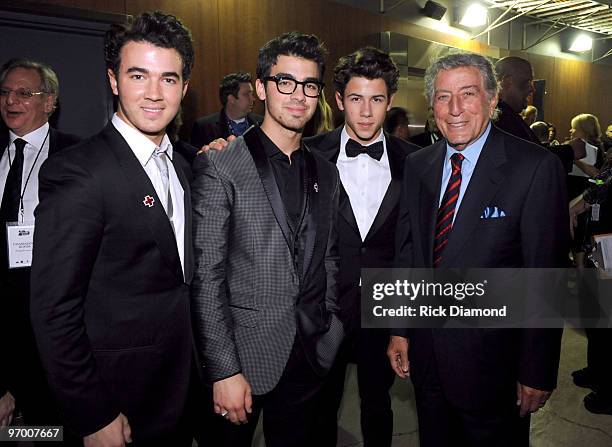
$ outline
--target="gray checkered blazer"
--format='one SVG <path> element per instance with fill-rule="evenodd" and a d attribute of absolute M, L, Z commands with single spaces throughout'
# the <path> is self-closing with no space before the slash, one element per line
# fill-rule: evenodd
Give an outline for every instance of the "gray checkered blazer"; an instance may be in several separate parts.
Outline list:
<path fill-rule="evenodd" d="M 297 333 L 313 342 L 316 361 L 315 370 L 324 373 L 330 367 L 344 333 L 336 312 L 338 258 L 337 251 L 332 255 L 328 241 L 336 239 L 335 227 L 339 182 L 335 166 L 317 157 L 318 174 L 325 177 L 315 187 L 320 194 L 328 194 L 322 201 L 327 234 L 321 238 L 323 247 L 319 249 L 319 265 L 324 264 L 323 291 L 320 295 L 321 308 L 326 310 L 322 323 L 303 314 L 299 307 L 300 279 L 295 270 L 292 256 L 251 153 L 243 137 L 239 137 L 222 151 L 211 151 L 196 158 L 194 165 L 195 175 L 192 190 L 195 270 L 192 285 L 192 310 L 196 343 L 205 376 L 214 382 L 242 372 L 250 384 L 253 394 L 260 395 L 270 391 L 278 382 L 287 362 Z M 314 331 L 302 327 L 318 326 Z"/>

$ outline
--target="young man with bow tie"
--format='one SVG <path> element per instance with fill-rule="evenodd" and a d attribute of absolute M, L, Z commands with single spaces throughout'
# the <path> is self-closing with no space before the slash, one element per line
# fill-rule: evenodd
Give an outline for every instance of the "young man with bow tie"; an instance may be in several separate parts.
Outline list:
<path fill-rule="evenodd" d="M 337 414 L 342 399 L 346 367 L 349 362 L 356 362 L 361 403 L 361 425 L 365 446 L 391 446 L 393 417 L 389 392 L 394 376 L 387 363 L 386 354 L 389 332 L 383 329 L 360 329 L 360 268 L 373 267 L 391 267 L 394 256 L 394 234 L 398 211 L 398 203 L 405 157 L 418 147 L 386 133 L 382 129 L 387 111 L 391 108 L 393 96 L 397 90 L 399 71 L 388 54 L 374 48 L 363 48 L 339 60 L 334 72 L 335 97 L 338 106 L 345 116 L 345 124 L 329 133 L 307 139 L 306 143 L 337 166 L 342 184 L 339 207 L 338 226 L 340 241 L 340 311 L 349 332 L 319 398 L 319 428 L 316 433 L 318 446 L 335 446 L 337 437 Z"/>

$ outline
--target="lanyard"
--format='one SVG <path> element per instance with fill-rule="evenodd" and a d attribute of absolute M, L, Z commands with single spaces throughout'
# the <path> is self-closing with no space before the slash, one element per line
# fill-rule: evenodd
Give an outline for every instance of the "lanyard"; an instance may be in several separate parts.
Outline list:
<path fill-rule="evenodd" d="M 49 129 L 42 144 L 38 150 L 37 154 L 26 178 L 26 181 L 24 185 L 20 194 L 19 207 L 19 215 L 22 224 L 24 220 L 24 213 L 23 198 L 30 178 L 38 159 L 47 140 L 49 136 L 50 131 Z M 7 147 L 8 152 L 9 172 L 12 165 L 10 151 Z M 25 159 L 25 153 L 24 155 L 24 161 Z"/>

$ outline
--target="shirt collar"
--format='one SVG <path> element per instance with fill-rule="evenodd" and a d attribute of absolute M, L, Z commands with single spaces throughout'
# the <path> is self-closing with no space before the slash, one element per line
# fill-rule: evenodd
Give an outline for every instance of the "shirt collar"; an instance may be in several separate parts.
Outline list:
<path fill-rule="evenodd" d="M 26 134 L 22 137 L 17 136 L 16 134 L 9 130 L 9 139 L 10 143 L 9 146 L 13 143 L 15 139 L 23 139 L 28 143 L 24 149 L 33 148 L 37 150 L 41 148 L 47 137 L 47 133 L 49 132 L 49 125 L 47 121 L 46 123 L 37 129 Z"/>
<path fill-rule="evenodd" d="M 347 126 L 345 123 L 341 132 L 340 153 L 344 156 L 346 156 L 346 145 L 348 141 L 351 137 L 349 135 L 347 131 Z M 370 144 L 365 145 L 366 147 L 377 142 L 382 141 L 383 143 L 383 149 L 386 153 L 386 142 L 385 138 L 384 131 L 381 129 L 379 134 L 377 138 L 369 143 Z"/>
<path fill-rule="evenodd" d="M 457 153 L 461 153 L 465 158 L 470 165 L 475 165 L 479 157 L 483 147 L 490 132 L 491 126 L 491 122 L 489 122 L 485 130 L 481 136 L 475 141 L 464 149 L 459 151 L 452 147 L 447 142 L 446 147 L 446 153 L 445 162 L 447 163 L 453 154 Z"/>
<path fill-rule="evenodd" d="M 117 130 L 124 138 L 143 167 L 145 166 L 151 158 L 153 154 L 158 147 L 152 141 L 139 131 L 129 125 L 115 113 L 112 118 L 112 123 Z M 172 160 L 173 154 L 173 148 L 171 143 L 167 134 L 164 134 L 164 136 L 159 147 L 161 149 L 165 149 L 168 157 Z"/>

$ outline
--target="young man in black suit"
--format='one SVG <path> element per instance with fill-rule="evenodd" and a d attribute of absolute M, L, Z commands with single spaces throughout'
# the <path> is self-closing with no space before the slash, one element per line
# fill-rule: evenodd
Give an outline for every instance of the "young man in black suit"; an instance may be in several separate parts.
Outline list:
<path fill-rule="evenodd" d="M 197 347 L 202 359 L 202 372 L 213 385 L 214 408 L 218 415 L 219 439 L 215 445 L 250 447 L 258 418 L 262 413 L 265 440 L 268 447 L 311 447 L 308 436 L 315 430 L 316 396 L 342 342 L 345 330 L 338 317 L 337 294 L 338 255 L 335 221 L 339 190 L 339 180 L 334 166 L 301 143 L 302 130 L 314 114 L 323 86 L 324 48 L 316 36 L 292 32 L 273 38 L 258 51 L 256 93 L 265 104 L 265 116 L 261 127 L 252 128 L 222 151 L 211 151 L 196 158 L 193 187 L 195 272 L 192 290 L 192 301 Z"/>
<path fill-rule="evenodd" d="M 345 113 L 345 124 L 329 133 L 307 139 L 306 144 L 335 164 L 339 172 L 342 185 L 339 208 L 338 229 L 340 244 L 340 309 L 349 333 L 319 397 L 319 422 L 313 445 L 335 447 L 337 438 L 337 416 L 343 393 L 346 367 L 349 362 L 356 362 L 361 403 L 361 425 L 365 446 L 391 446 L 393 417 L 389 392 L 394 376 L 387 363 L 386 354 L 389 332 L 385 330 L 360 328 L 360 283 L 361 267 L 391 267 L 394 256 L 394 236 L 405 156 L 419 148 L 387 133 L 382 129 L 387 111 L 391 108 L 393 96 L 397 90 L 399 71 L 388 54 L 374 48 L 363 48 L 339 60 L 334 72 L 335 97 L 338 107 Z"/>
<path fill-rule="evenodd" d="M 51 386 L 64 412 L 66 427 L 81 436 L 86 447 L 118 446 L 133 440 L 134 445 L 191 445 L 191 436 L 181 427 L 191 374 L 193 348 L 189 309 L 189 284 L 192 273 L 191 212 L 188 163 L 172 150 L 165 128 L 175 116 L 186 92 L 193 63 L 193 50 L 190 32 L 173 16 L 157 12 L 142 14 L 129 24 L 113 26 L 106 35 L 105 56 L 111 90 L 118 97 L 118 108 L 110 123 L 98 134 L 48 160 L 40 172 L 40 204 L 36 211 L 37 227 L 34 245 L 31 316 L 42 360 Z"/>
<path fill-rule="evenodd" d="M 5 340 L 12 340 L 7 345 L 0 380 L 0 426 L 10 423 L 9 405 L 14 396 L 26 425 L 53 425 L 61 422 L 57 406 L 52 397 L 41 366 L 29 318 L 30 267 L 10 268 L 7 253 L 6 222 L 33 223 L 35 209 L 38 203 L 38 173 L 43 161 L 57 152 L 80 141 L 78 137 L 60 132 L 50 127 L 48 120 L 55 110 L 58 99 L 59 85 L 56 73 L 46 64 L 36 61 L 24 59 L 14 59 L 5 63 L 0 70 L 0 113 L 7 131 L 0 133 L 0 189 L 2 201 L 0 212 L 0 288 L 2 292 L 3 304 L 0 320 L 0 336 Z"/>
<path fill-rule="evenodd" d="M 428 68 L 425 79 L 426 94 L 438 127 L 444 139 L 408 157 L 406 163 L 397 232 L 397 264 L 401 267 L 429 268 L 545 268 L 564 267 L 569 246 L 568 215 L 563 168 L 557 157 L 542 147 L 510 135 L 491 125 L 497 103 L 498 87 L 491 62 L 479 54 L 460 53 L 440 58 Z M 529 415 L 544 406 L 556 384 L 562 330 L 552 329 L 477 329 L 394 329 L 388 351 L 389 359 L 398 376 L 405 378 L 409 373 L 415 386 L 420 442 L 422 447 L 455 445 L 512 447 L 529 446 Z M 496 209 L 495 218 L 486 218 L 491 207 Z"/>

